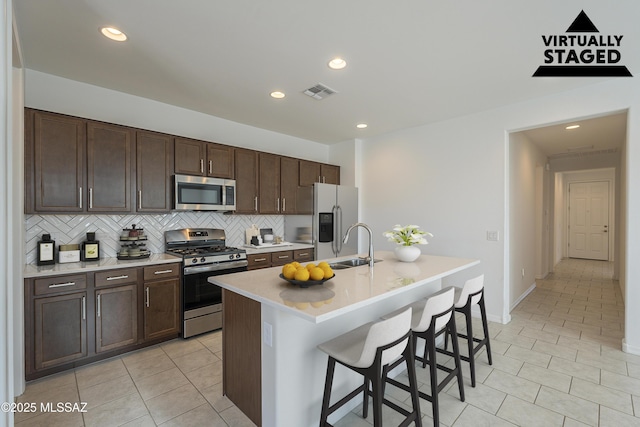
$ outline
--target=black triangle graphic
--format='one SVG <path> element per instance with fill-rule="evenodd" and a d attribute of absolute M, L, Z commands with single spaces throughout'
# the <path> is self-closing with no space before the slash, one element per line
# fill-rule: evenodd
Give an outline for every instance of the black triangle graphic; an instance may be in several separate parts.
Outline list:
<path fill-rule="evenodd" d="M 581 11 L 577 17 L 569 27 L 566 32 L 579 32 L 584 33 L 595 32 L 599 32 L 593 23 L 583 10 Z"/>

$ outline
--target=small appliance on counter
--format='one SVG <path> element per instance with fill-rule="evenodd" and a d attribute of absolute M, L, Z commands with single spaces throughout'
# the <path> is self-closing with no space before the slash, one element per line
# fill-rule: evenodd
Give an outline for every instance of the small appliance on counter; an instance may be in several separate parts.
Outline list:
<path fill-rule="evenodd" d="M 50 234 L 43 234 L 41 240 L 37 244 L 37 265 L 50 265 L 55 264 L 55 241 L 51 239 Z"/>
<path fill-rule="evenodd" d="M 143 259 L 150 257 L 150 251 L 146 249 L 146 243 L 142 243 L 148 239 L 143 228 L 136 228 L 136 224 L 132 224 L 132 228 L 127 228 L 123 229 L 120 238 L 121 246 L 116 259 L 123 260 Z"/>
<path fill-rule="evenodd" d="M 82 247 L 80 255 L 81 257 L 81 261 L 96 261 L 100 259 L 100 242 L 95 239 L 96 232 L 87 232 L 86 236 L 86 240 L 82 243 Z"/>

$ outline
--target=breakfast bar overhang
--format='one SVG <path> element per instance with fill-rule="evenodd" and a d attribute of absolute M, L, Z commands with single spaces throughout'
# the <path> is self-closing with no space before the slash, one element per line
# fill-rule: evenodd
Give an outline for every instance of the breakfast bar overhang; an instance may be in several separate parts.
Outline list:
<path fill-rule="evenodd" d="M 259 426 L 284 427 L 317 426 L 319 422 L 327 359 L 326 355 L 317 349 L 317 345 L 419 299 L 427 297 L 442 288 L 442 279 L 478 264 L 480 260 L 428 255 L 421 255 L 414 263 L 399 262 L 392 252 L 380 251 L 375 253 L 375 267 L 363 266 L 335 270 L 335 277 L 321 285 L 300 288 L 279 278 L 281 267 L 276 267 L 211 277 L 209 281 L 223 288 L 224 309 L 223 318 L 223 392 L 241 410 Z M 362 380 L 360 376 L 339 367 L 336 372 L 333 388 L 338 395 L 348 392 Z M 349 406 L 334 414 L 334 421 L 347 413 Z"/>

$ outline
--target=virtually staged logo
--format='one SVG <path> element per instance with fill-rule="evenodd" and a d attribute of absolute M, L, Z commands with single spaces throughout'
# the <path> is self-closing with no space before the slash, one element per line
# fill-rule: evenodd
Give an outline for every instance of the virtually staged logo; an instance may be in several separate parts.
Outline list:
<path fill-rule="evenodd" d="M 544 53 L 544 65 L 540 65 L 532 77 L 632 77 L 626 66 L 620 64 L 621 56 L 620 50 L 623 35 L 602 35 L 585 13 L 581 12 L 563 35 L 543 35 L 542 39 L 546 49 Z"/>

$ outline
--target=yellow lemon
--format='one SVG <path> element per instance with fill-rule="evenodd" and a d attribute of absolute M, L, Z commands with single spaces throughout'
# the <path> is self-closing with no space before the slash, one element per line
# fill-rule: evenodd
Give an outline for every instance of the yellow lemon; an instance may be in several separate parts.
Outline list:
<path fill-rule="evenodd" d="M 285 278 L 289 280 L 294 279 L 297 270 L 294 266 L 290 265 L 283 269 L 283 273 L 282 273 Z"/>
<path fill-rule="evenodd" d="M 292 265 L 289 263 L 287 264 L 286 264 L 282 266 L 282 270 L 281 271 L 284 276 L 284 274 L 286 269 Z"/>
<path fill-rule="evenodd" d="M 323 269 L 318 267 L 314 267 L 309 270 L 311 280 L 318 281 L 323 279 L 325 273 Z"/>
<path fill-rule="evenodd" d="M 305 266 L 308 271 L 309 269 L 309 271 L 314 268 L 316 268 L 316 265 L 314 263 L 310 263 Z"/>
<path fill-rule="evenodd" d="M 334 276 L 334 274 L 333 270 L 329 267 L 324 267 L 326 268 L 322 268 L 322 269 L 324 273 L 324 279 L 328 279 Z"/>
<path fill-rule="evenodd" d="M 309 279 L 309 271 L 305 268 L 300 268 L 296 270 L 294 278 L 299 281 L 308 281 Z"/>
<path fill-rule="evenodd" d="M 330 267 L 329 263 L 328 263 L 325 261 L 321 261 L 317 266 L 321 268 Z"/>
<path fill-rule="evenodd" d="M 301 267 L 301 264 L 299 262 L 295 261 L 290 264 L 294 266 L 297 268 Z"/>

